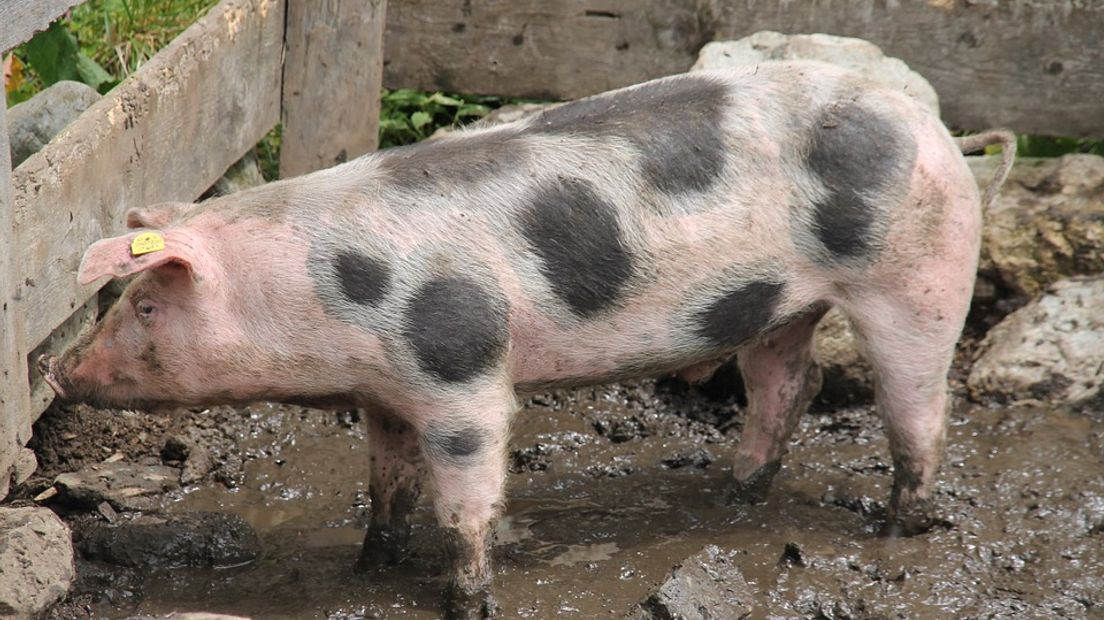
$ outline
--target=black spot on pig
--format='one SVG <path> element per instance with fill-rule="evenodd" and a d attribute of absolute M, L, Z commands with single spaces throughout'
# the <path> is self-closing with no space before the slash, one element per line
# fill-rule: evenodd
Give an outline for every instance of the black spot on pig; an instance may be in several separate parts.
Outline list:
<path fill-rule="evenodd" d="M 467 427 L 456 430 L 431 427 L 422 434 L 427 456 L 435 460 L 456 462 L 464 460 L 479 452 L 484 444 L 484 431 L 475 427 Z"/>
<path fill-rule="evenodd" d="M 473 379 L 499 362 L 506 348 L 507 336 L 505 309 L 502 302 L 472 280 L 461 277 L 442 277 L 428 281 L 414 294 L 405 311 L 404 336 L 411 344 L 419 364 L 424 371 L 447 382 L 464 382 Z"/>
<path fill-rule="evenodd" d="M 775 318 L 775 311 L 784 288 L 784 284 L 763 280 L 757 280 L 743 284 L 727 293 L 715 301 L 699 315 L 697 330 L 699 335 L 720 347 L 734 347 L 742 344 L 762 333 L 771 325 Z"/>
<path fill-rule="evenodd" d="M 521 231 L 541 260 L 540 267 L 555 293 L 577 316 L 588 317 L 615 305 L 633 272 L 632 257 L 625 245 L 614 207 L 601 198 L 590 183 L 580 179 L 562 179 L 558 183 L 539 189 L 527 209 L 520 214 Z"/>
<path fill-rule="evenodd" d="M 906 189 L 916 152 L 915 140 L 905 128 L 886 119 L 878 112 L 853 101 L 831 104 L 821 111 L 813 128 L 810 145 L 806 158 L 806 166 L 822 181 L 827 194 L 814 205 L 813 233 L 833 257 L 846 259 L 867 256 L 880 248 L 883 242 L 877 221 L 885 218 L 886 199 L 898 190 Z"/>
<path fill-rule="evenodd" d="M 720 128 L 728 97 L 727 86 L 705 77 L 685 76 L 587 98 L 543 111 L 530 126 L 534 132 L 625 139 L 640 152 L 642 173 L 647 181 L 658 190 L 669 195 L 705 191 L 711 188 L 724 169 L 726 157 L 725 143 Z"/>
<path fill-rule="evenodd" d="M 391 276 L 390 267 L 384 262 L 357 252 L 344 251 L 338 253 L 334 259 L 334 269 L 342 292 L 349 301 L 362 305 L 373 305 L 379 302 L 387 291 Z"/>
<path fill-rule="evenodd" d="M 510 128 L 491 132 L 465 135 L 461 134 L 385 150 L 379 154 L 379 168 L 384 174 L 382 182 L 402 189 L 435 188 L 439 186 L 473 186 L 521 167 L 524 155 L 524 145 L 517 137 L 518 133 Z"/>

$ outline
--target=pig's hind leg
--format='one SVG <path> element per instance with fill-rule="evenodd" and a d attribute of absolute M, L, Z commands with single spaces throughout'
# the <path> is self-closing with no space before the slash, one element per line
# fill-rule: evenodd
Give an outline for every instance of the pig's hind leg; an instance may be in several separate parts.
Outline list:
<path fill-rule="evenodd" d="M 371 523 L 365 538 L 358 564 L 361 569 L 380 564 L 396 564 L 402 559 L 410 534 L 410 517 L 419 497 L 425 468 L 417 433 L 409 424 L 388 413 L 377 411 L 366 411 L 371 467 L 370 475 Z"/>
<path fill-rule="evenodd" d="M 818 306 L 807 313 L 774 330 L 752 345 L 738 352 L 739 367 L 746 389 L 748 401 L 747 416 L 733 463 L 734 482 L 729 501 L 759 503 L 766 499 L 773 478 L 779 469 L 789 440 L 800 418 L 821 388 L 822 375 L 814 356 L 814 334 L 817 323 L 827 310 L 827 306 Z"/>
<path fill-rule="evenodd" d="M 945 437 L 947 412 L 950 402 L 947 376 L 969 304 L 973 277 L 962 276 L 962 282 L 955 282 L 953 277 L 924 281 L 918 278 L 913 287 L 904 291 L 863 295 L 861 302 L 843 310 L 849 314 L 864 354 L 875 370 L 875 404 L 886 426 L 894 468 L 894 477 L 885 535 L 908 535 L 925 532 L 933 523 L 932 504 L 935 481 Z"/>

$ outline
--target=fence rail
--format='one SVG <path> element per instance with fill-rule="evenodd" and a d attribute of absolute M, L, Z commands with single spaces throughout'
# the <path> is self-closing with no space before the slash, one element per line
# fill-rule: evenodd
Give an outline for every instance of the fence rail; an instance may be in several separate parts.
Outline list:
<path fill-rule="evenodd" d="M 6 129 L 0 109 L 0 281 L 4 295 L 0 343 L 0 498 L 6 494 L 14 466 L 28 455 L 23 448 L 30 437 L 31 425 L 52 399 L 30 361 L 30 353 L 64 348 L 84 324 L 94 319 L 96 286 L 79 286 L 74 275 L 85 248 L 97 239 L 121 233 L 126 208 L 164 201 L 195 199 L 278 122 L 285 123 L 281 171 L 286 176 L 307 172 L 374 149 L 376 143 L 385 5 L 384 0 L 224 0 L 10 174 Z M 18 22 L 22 34 L 48 26 L 33 16 Z M 332 59 L 296 51 L 323 46 Z M 19 41 L 23 34 L 12 35 L 4 24 L 4 41 Z M 59 14 L 76 3 L 52 2 Z M 35 3 L 17 0 L 18 8 Z M 342 100 L 359 103 L 340 107 Z"/>
<path fill-rule="evenodd" d="M 28 40 L 38 31 L 45 30 L 53 20 L 75 5 L 81 4 L 85 0 L 0 0 L 0 15 L 4 19 L 0 28 L 0 52 L 4 52 Z"/>
<path fill-rule="evenodd" d="M 697 0 L 407 0 L 393 2 L 388 12 L 385 86 L 542 98 L 574 98 L 689 69 L 702 45 L 710 40 L 737 39 L 763 29 L 795 34 L 817 32 L 868 39 L 927 78 L 940 96 L 944 119 L 952 126 L 971 130 L 1006 125 L 1019 132 L 1104 138 L 1104 0 L 745 0 L 741 1 Z"/>

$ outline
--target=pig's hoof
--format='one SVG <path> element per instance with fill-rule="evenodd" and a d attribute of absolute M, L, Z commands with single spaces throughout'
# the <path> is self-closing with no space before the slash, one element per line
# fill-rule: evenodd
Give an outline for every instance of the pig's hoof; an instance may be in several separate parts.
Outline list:
<path fill-rule="evenodd" d="M 445 617 L 449 620 L 481 620 L 498 616 L 500 611 L 499 606 L 491 594 L 489 586 L 475 588 L 463 586 L 455 582 L 450 582 L 446 595 Z"/>
<path fill-rule="evenodd" d="M 730 485 L 726 500 L 730 504 L 760 504 L 766 502 L 774 478 L 781 466 L 781 460 L 776 460 L 767 463 L 755 470 L 749 476 L 734 479 Z"/>
<path fill-rule="evenodd" d="M 915 504 L 903 510 L 899 509 L 891 512 L 886 522 L 879 531 L 880 536 L 886 538 L 895 538 L 910 537 L 925 534 L 936 528 L 949 528 L 953 525 L 944 519 L 935 516 L 934 505 L 929 500 Z"/>
<path fill-rule="evenodd" d="M 366 571 L 378 567 L 398 564 L 405 559 L 409 532 L 408 528 L 371 526 L 368 530 L 356 566 L 357 571 Z"/>

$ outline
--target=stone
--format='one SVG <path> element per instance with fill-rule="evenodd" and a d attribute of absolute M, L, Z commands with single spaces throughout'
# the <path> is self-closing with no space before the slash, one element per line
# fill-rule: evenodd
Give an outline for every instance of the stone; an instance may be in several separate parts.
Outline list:
<path fill-rule="evenodd" d="M 33 450 L 24 447 L 20 449 L 13 469 L 12 480 L 15 485 L 20 485 L 31 477 L 37 469 L 38 465 L 37 458 Z"/>
<path fill-rule="evenodd" d="M 12 165 L 14 168 L 42 148 L 85 110 L 91 106 L 102 97 L 95 89 L 83 83 L 72 81 L 59 81 L 35 95 L 30 99 L 14 106 L 7 110 L 7 117 Z"/>
<path fill-rule="evenodd" d="M 64 598 L 75 578 L 74 553 L 68 528 L 51 510 L 38 507 L 0 508 L 0 617 L 31 618 L 39 615 L 50 606 Z"/>
<path fill-rule="evenodd" d="M 1070 276 L 1087 275 L 1104 272 L 1104 157 L 1088 154 L 1071 154 L 1056 158 L 1018 158 L 994 203 L 986 213 L 979 273 L 982 283 L 979 289 L 988 286 L 996 288 L 990 295 L 995 298 L 1012 297 L 1021 305 L 1041 293 L 1049 284 Z M 980 186 L 986 186 L 1000 157 L 967 157 Z"/>
<path fill-rule="evenodd" d="M 653 593 L 627 616 L 634 620 L 664 620 L 677 618 L 684 620 L 702 620 L 735 619 L 747 617 L 752 613 L 755 601 L 753 590 L 746 581 L 735 562 L 736 551 L 725 552 L 712 544 L 674 568 L 669 578 Z"/>
<path fill-rule="evenodd" d="M 163 616 L 131 616 L 126 620 L 251 620 L 243 616 L 228 616 L 224 613 L 211 613 L 204 611 L 174 611 Z"/>
<path fill-rule="evenodd" d="M 818 397 L 820 401 L 831 404 L 852 404 L 872 401 L 874 393 L 873 386 L 873 370 L 860 353 L 859 344 L 846 317 L 838 308 L 832 308 L 821 320 L 815 333 L 817 359 L 821 366 L 823 374 L 823 387 Z"/>
<path fill-rule="evenodd" d="M 938 97 L 933 87 L 919 74 L 912 70 L 901 60 L 887 56 L 874 44 L 861 39 L 823 34 L 800 34 L 788 35 L 770 31 L 761 31 L 735 41 L 716 41 L 708 43 L 703 47 L 690 71 L 719 69 L 757 64 L 769 60 L 817 60 L 843 67 L 889 87 L 903 92 L 929 109 L 938 117 L 940 113 Z"/>
<path fill-rule="evenodd" d="M 181 471 L 180 480 L 182 485 L 189 485 L 200 481 L 215 468 L 215 462 L 209 450 L 202 443 L 187 435 L 175 435 L 168 438 L 161 452 L 162 459 L 169 461 L 177 461 L 181 463 Z"/>
<path fill-rule="evenodd" d="M 1104 382 L 1104 274 L 1058 281 L 1040 297 L 1010 315 L 988 332 L 980 346 L 979 355 L 970 372 L 967 383 L 972 397 L 979 400 L 989 398 L 1004 402 L 1038 402 L 1075 405 L 1097 402 L 1104 398 L 1101 387 Z"/>
<path fill-rule="evenodd" d="M 58 498 L 62 502 L 86 508 L 94 508 L 106 500 L 114 509 L 122 511 L 139 511 L 154 508 L 156 496 L 180 487 L 180 470 L 172 467 L 115 462 L 91 465 L 73 473 L 60 474 L 53 483 L 59 492 Z"/>
<path fill-rule="evenodd" d="M 139 515 L 109 523 L 100 521 L 82 522 L 74 533 L 74 541 L 83 559 L 134 568 L 223 567 L 237 566 L 253 561 L 260 553 L 260 540 L 254 529 L 242 518 L 234 514 L 206 512 L 193 512 L 171 515 Z"/>

